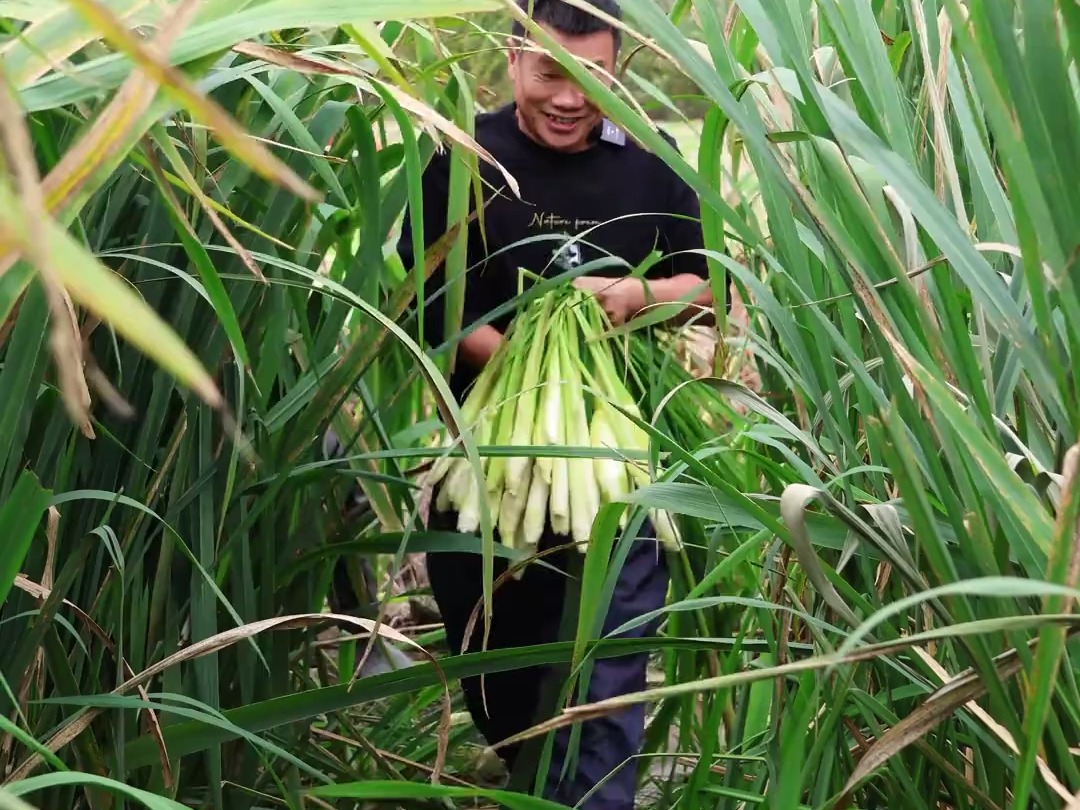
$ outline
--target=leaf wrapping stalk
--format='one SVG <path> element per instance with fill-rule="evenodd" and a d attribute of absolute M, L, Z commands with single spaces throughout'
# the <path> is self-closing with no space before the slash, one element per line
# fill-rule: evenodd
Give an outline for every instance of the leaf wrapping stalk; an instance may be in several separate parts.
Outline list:
<path fill-rule="evenodd" d="M 593 461 L 594 472 L 599 486 L 602 502 L 607 503 L 616 502 L 625 496 L 629 490 L 625 463 L 617 459 L 606 457 L 595 457 Z M 608 407 L 597 401 L 594 412 L 590 430 L 591 445 L 597 449 L 614 450 L 618 448 L 618 442 L 611 428 L 608 415 Z"/>
<path fill-rule="evenodd" d="M 545 343 L 551 305 L 551 297 L 545 297 L 534 332 L 530 333 L 526 342 L 529 347 L 522 377 L 511 442 L 515 446 L 527 446 L 535 430 L 535 423 L 539 397 L 538 387 L 541 383 Z M 516 456 L 508 460 L 505 476 L 506 491 L 513 497 L 520 497 L 522 503 L 527 496 L 528 480 L 527 474 L 533 460 L 527 456 Z"/>
<path fill-rule="evenodd" d="M 554 341 L 548 345 L 547 354 L 548 373 L 545 384 L 542 416 L 537 425 L 537 446 L 558 446 L 563 439 L 563 433 L 561 428 L 562 420 L 561 388 L 562 384 L 559 342 Z M 547 484 L 551 485 L 554 461 L 551 457 L 541 457 L 536 460 L 541 474 Z"/>
<path fill-rule="evenodd" d="M 533 301 L 514 319 L 498 352 L 485 366 L 462 408 L 465 425 L 474 427 L 478 445 L 520 448 L 521 456 L 487 456 L 483 462 L 483 481 L 478 485 L 465 458 L 441 459 L 432 467 L 432 480 L 444 482 L 435 503 L 438 510 L 458 509 L 458 530 L 471 533 L 478 527 L 480 498 L 485 497 L 503 542 L 514 549 L 536 550 L 548 525 L 555 534 L 571 538 L 582 552 L 586 551 L 600 505 L 623 501 L 635 487 L 652 483 L 649 467 L 638 460 L 588 454 L 573 457 L 545 455 L 546 449 L 572 446 L 579 449 L 645 455 L 652 438 L 635 420 L 643 419 L 631 387 L 638 379 L 634 364 L 652 364 L 656 358 L 638 338 L 630 337 L 630 366 L 611 349 L 613 342 L 600 338 L 611 326 L 595 297 L 569 286 Z M 668 548 L 679 546 L 677 525 L 667 513 L 655 510 L 649 512 L 658 537 Z M 690 411 L 696 398 L 688 397 L 671 410 L 677 422 L 700 426 L 700 420 Z"/>
<path fill-rule="evenodd" d="M 526 465 L 523 476 L 524 480 L 517 492 L 512 492 L 508 484 L 504 490 L 499 508 L 498 531 L 504 542 L 514 548 L 517 547 L 518 528 L 525 511 L 527 503 L 532 474 L 531 465 Z"/>
<path fill-rule="evenodd" d="M 571 537 L 581 551 L 585 551 L 591 535 L 592 525 L 599 507 L 599 493 L 591 459 L 576 457 L 568 460 L 569 468 L 569 486 Z M 564 410 L 567 429 L 571 443 L 579 447 L 589 447 L 589 430 L 585 399 L 580 370 L 571 355 L 571 347 L 577 344 L 575 326 L 571 323 L 567 325 L 568 339 L 562 346 L 562 361 L 566 366 L 565 375 L 568 381 L 568 389 L 564 398 Z"/>
<path fill-rule="evenodd" d="M 535 551 L 538 547 L 546 525 L 546 512 L 550 487 L 535 467 L 531 480 L 525 512 L 520 528 L 521 532 L 522 547 L 527 550 Z"/>

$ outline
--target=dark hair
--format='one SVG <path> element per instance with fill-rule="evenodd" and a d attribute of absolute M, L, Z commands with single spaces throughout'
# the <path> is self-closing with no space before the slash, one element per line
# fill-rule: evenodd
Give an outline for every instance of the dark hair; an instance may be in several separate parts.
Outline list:
<path fill-rule="evenodd" d="M 613 35 L 616 53 L 618 52 L 620 43 L 620 29 L 589 12 L 561 0 L 516 0 L 518 6 L 536 23 L 542 23 L 565 35 L 572 36 L 590 34 L 609 30 Z M 621 11 L 617 0 L 588 0 L 596 9 L 616 19 L 621 20 Z M 523 38 L 526 32 L 521 22 L 515 19 L 512 24 L 512 35 L 516 38 Z M 533 10 L 529 15 L 530 5 Z"/>

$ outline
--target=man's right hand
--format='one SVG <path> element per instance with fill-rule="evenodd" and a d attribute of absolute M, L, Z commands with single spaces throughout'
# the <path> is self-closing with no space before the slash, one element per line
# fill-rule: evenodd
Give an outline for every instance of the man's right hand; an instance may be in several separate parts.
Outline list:
<path fill-rule="evenodd" d="M 484 325 L 470 333 L 461 343 L 458 350 L 459 359 L 475 369 L 481 369 L 498 349 L 504 339 L 502 333 L 494 327 L 489 325 Z"/>

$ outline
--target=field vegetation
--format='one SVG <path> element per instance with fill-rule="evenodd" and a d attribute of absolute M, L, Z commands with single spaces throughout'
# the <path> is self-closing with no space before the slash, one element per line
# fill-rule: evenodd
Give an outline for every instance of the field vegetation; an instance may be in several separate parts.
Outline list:
<path fill-rule="evenodd" d="M 709 438 L 691 445 L 661 425 L 669 375 L 657 374 L 641 404 L 663 472 L 598 518 L 571 603 L 577 632 L 563 643 L 506 651 L 448 651 L 437 617 L 425 617 L 419 554 L 457 547 L 492 555 L 485 539 L 426 531 L 419 476 L 455 407 L 444 378 L 460 330 L 460 281 L 426 302 L 415 293 L 441 258 L 455 280 L 468 271 L 458 242 L 479 157 L 469 133 L 474 112 L 495 104 L 496 56 L 512 15 L 504 0 L 0 0 L 0 650 L 0 808 L 183 808 L 552 807 L 494 769 L 461 705 L 457 678 L 543 662 L 566 665 L 572 695 L 596 658 L 645 645 L 655 657 L 649 690 L 600 706 L 569 705 L 536 734 L 631 701 L 649 705 L 648 742 L 638 764 L 644 808 L 877 808 L 1014 810 L 1080 806 L 1080 686 L 1075 665 L 1080 565 L 1080 76 L 1080 5 L 1065 0 L 623 0 L 628 51 L 641 47 L 612 91 L 568 61 L 611 118 L 667 162 L 699 192 L 713 290 L 734 289 L 742 313 L 669 353 L 717 394 Z M 677 514 L 684 537 L 658 639 L 604 640 L 595 627 L 614 573 L 605 561 L 648 508 Z M 447 235 L 418 266 L 404 267 L 394 248 L 402 211 L 421 206 L 419 172 L 436 148 L 456 155 Z M 326 621 L 336 560 L 346 559 L 358 597 L 349 616 Z M 385 644 L 412 665 L 379 672 L 371 652 Z M 421 333 L 424 310 L 448 311 L 446 334 Z M 322 438 L 330 427 L 349 445 L 344 459 L 327 458 Z M 471 443 L 474 456 L 538 451 Z M 680 133 L 680 151 L 656 133 L 654 122 Z"/>

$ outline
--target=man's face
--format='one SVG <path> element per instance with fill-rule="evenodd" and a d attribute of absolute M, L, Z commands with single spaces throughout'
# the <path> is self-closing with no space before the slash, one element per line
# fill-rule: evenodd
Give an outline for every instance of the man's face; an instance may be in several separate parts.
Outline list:
<path fill-rule="evenodd" d="M 552 56 L 529 49 L 530 44 L 519 49 L 512 44 L 509 57 L 509 72 L 512 80 L 519 124 L 525 133 L 540 144 L 557 151 L 576 152 L 589 148 L 589 134 L 602 118 L 600 111 L 586 97 L 583 90 Z M 609 30 L 576 36 L 568 36 L 545 26 L 540 26 L 571 55 L 584 61 L 586 68 L 593 69 L 598 78 L 611 84 L 605 73 L 613 73 L 616 54 L 614 36 Z M 593 63 L 604 71 L 596 73 Z"/>

